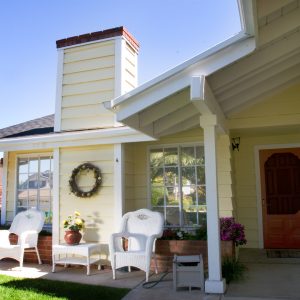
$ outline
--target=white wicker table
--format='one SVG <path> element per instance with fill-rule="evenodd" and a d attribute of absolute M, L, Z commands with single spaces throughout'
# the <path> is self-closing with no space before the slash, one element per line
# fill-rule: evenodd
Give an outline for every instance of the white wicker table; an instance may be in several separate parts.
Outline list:
<path fill-rule="evenodd" d="M 90 275 L 90 265 L 98 263 L 98 269 L 102 268 L 101 267 L 100 260 L 100 244 L 94 243 L 84 243 L 76 245 L 71 245 L 65 244 L 53 245 L 52 250 L 52 272 L 55 272 L 55 264 L 63 264 L 66 266 L 71 264 L 78 265 L 83 265 L 87 267 L 87 275 Z"/>

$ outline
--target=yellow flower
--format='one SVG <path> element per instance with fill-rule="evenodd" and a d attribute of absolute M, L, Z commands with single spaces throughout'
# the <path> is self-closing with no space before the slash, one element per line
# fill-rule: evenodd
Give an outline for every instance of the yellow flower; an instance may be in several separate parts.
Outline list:
<path fill-rule="evenodd" d="M 66 225 L 68 225 L 68 221 L 66 220 L 64 220 L 63 223 L 64 227 Z"/>
<path fill-rule="evenodd" d="M 75 224 L 81 226 L 83 223 L 82 219 L 78 218 L 75 219 Z"/>
<path fill-rule="evenodd" d="M 74 212 L 75 216 L 80 216 L 80 213 L 77 211 Z"/>

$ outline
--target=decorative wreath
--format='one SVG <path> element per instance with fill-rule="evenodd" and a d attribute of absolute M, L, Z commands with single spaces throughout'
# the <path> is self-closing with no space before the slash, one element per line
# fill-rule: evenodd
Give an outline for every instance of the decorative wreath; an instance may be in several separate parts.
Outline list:
<path fill-rule="evenodd" d="M 89 163 L 80 164 L 77 168 L 73 169 L 72 174 L 69 181 L 70 188 L 72 193 L 79 197 L 86 198 L 86 197 L 90 197 L 96 193 L 100 186 L 102 181 L 101 173 L 99 168 Z M 83 191 L 78 187 L 76 178 L 77 179 L 84 172 L 88 171 L 89 172 L 90 170 L 94 172 L 95 183 L 89 191 Z"/>

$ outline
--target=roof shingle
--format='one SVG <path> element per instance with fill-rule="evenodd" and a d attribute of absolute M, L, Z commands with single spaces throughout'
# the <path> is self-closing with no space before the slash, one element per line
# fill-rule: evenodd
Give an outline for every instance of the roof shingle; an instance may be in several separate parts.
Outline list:
<path fill-rule="evenodd" d="M 39 134 L 43 134 L 50 133 L 54 131 L 54 114 L 50 115 L 35 119 L 15 125 L 1 129 L 0 130 L 0 139 L 14 137 L 32 135 Z"/>

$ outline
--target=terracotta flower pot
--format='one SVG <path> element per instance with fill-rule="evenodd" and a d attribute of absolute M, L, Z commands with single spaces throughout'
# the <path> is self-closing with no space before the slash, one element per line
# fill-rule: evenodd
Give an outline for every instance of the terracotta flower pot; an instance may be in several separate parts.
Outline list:
<path fill-rule="evenodd" d="M 82 237 L 81 232 L 80 234 L 79 230 L 69 230 L 65 232 L 64 240 L 65 240 L 67 244 L 71 245 L 75 245 L 79 244 Z"/>

